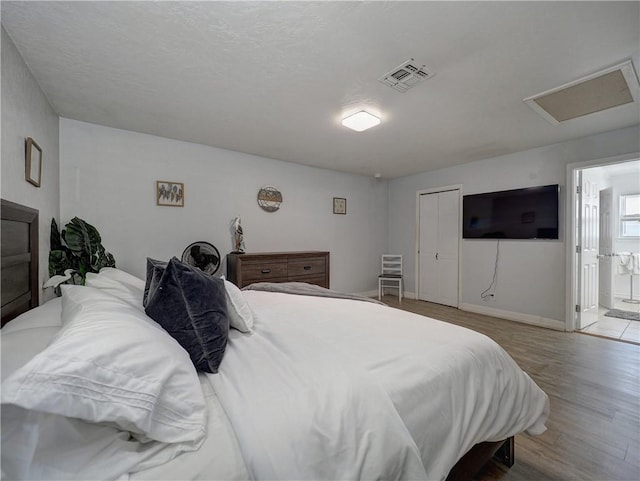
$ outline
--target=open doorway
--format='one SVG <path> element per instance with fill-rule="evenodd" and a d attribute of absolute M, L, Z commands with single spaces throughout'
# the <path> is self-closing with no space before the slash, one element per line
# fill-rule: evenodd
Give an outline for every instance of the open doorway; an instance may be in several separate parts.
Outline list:
<path fill-rule="evenodd" d="M 631 342 L 640 343 L 640 160 L 635 159 L 625 161 L 574 169 L 574 178 L 576 186 L 575 207 L 575 235 L 576 243 L 574 276 L 576 289 L 575 294 L 576 300 L 574 329 L 579 332 Z"/>

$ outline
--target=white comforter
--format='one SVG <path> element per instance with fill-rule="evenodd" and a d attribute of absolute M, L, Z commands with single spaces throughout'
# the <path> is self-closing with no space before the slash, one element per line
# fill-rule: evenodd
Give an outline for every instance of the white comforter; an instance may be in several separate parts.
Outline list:
<path fill-rule="evenodd" d="M 463 328 L 384 306 L 354 301 L 251 291 L 244 291 L 258 319 L 252 336 L 234 335 L 229 343 L 219 375 L 211 375 L 210 379 L 232 424 L 250 474 L 257 479 L 444 479 L 455 462 L 477 442 L 500 440 L 523 431 L 535 434 L 543 432 L 548 410 L 548 398 L 499 346 L 485 336 Z"/>
<path fill-rule="evenodd" d="M 60 430 L 40 425 L 30 434 L 42 433 L 39 441 L 20 438 L 17 448 L 36 445 L 75 473 L 99 473 L 100 479 L 114 479 L 129 471 L 132 481 L 202 479 L 388 479 L 444 479 L 452 465 L 477 442 L 503 439 L 519 432 L 542 433 L 548 410 L 548 398 L 498 345 L 483 335 L 452 325 L 383 306 L 363 302 L 251 291 L 243 293 L 257 316 L 255 332 L 249 336 L 233 330 L 219 374 L 202 377 L 208 413 L 207 439 L 198 451 L 183 453 L 171 460 L 171 446 L 133 446 L 114 429 L 111 437 L 87 443 L 95 427 L 71 420 L 79 438 L 61 442 Z M 31 312 L 38 322 L 23 318 L 19 325 L 6 325 L 0 334 L 3 376 L 22 365 L 46 344 L 60 324 L 60 302 L 53 301 Z M 10 426 L 3 422 L 3 438 Z M 69 445 L 79 449 L 70 452 Z"/>
<path fill-rule="evenodd" d="M 217 375 L 208 376 L 223 407 L 229 416 L 249 472 L 254 479 L 282 480 L 303 479 L 317 480 L 360 479 L 426 479 L 420 455 L 410 435 L 386 393 L 365 370 L 330 345 L 294 324 L 275 317 L 262 323 L 251 336 L 235 336 L 228 345 L 223 366 Z"/>

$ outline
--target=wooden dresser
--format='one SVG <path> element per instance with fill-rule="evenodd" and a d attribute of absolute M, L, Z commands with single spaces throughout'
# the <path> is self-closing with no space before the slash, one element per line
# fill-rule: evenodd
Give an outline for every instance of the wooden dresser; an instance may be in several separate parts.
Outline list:
<path fill-rule="evenodd" d="M 227 254 L 227 279 L 241 288 L 250 284 L 258 282 L 305 282 L 318 285 L 329 289 L 329 252 L 315 251 L 305 252 L 286 252 L 231 254 Z"/>

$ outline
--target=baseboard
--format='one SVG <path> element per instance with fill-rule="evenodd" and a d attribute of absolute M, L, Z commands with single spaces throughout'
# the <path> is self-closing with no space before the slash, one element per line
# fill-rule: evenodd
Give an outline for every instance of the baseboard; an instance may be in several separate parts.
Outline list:
<path fill-rule="evenodd" d="M 366 297 L 373 297 L 377 298 L 378 294 L 378 290 L 370 290 L 372 291 L 359 292 L 355 294 L 361 296 Z"/>
<path fill-rule="evenodd" d="M 538 316 L 504 310 L 490 307 L 467 303 L 461 303 L 459 309 L 466 311 L 490 316 L 514 321 L 532 325 L 556 330 L 565 331 L 565 325 L 564 321 L 555 320 Z"/>

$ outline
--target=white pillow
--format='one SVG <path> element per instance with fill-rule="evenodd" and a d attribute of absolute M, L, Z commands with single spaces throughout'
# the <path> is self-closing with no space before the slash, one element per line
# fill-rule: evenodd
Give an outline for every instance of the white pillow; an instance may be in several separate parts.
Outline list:
<path fill-rule="evenodd" d="M 61 325 L 62 298 L 55 298 L 18 316 L 0 329 L 0 350 L 1 364 L 0 377 L 2 381 L 27 363 L 37 354 L 45 349 L 59 330 Z"/>
<path fill-rule="evenodd" d="M 103 268 L 98 274 L 94 273 L 87 273 L 85 283 L 86 286 L 97 288 L 114 296 L 132 305 L 141 310 L 145 310 L 142 303 L 144 293 L 145 281 L 123 271 L 115 268 Z"/>
<path fill-rule="evenodd" d="M 227 297 L 227 307 L 230 326 L 242 332 L 247 333 L 251 333 L 254 325 L 254 314 L 239 288 L 234 284 L 225 279 L 224 281 Z"/>
<path fill-rule="evenodd" d="M 99 275 L 105 277 L 125 283 L 137 288 L 144 290 L 145 285 L 145 281 L 139 278 L 120 269 L 109 267 L 105 267 L 100 270 Z"/>
<path fill-rule="evenodd" d="M 206 417 L 205 403 L 197 374 L 186 351 L 166 332 L 143 313 L 129 304 L 105 292 L 86 286 L 63 286 L 62 317 L 64 326 L 47 348 L 2 383 L 1 400 L 3 404 L 13 404 L 28 409 L 75 418 L 94 423 L 107 422 L 144 437 L 168 443 L 197 441 L 204 438 Z"/>
<path fill-rule="evenodd" d="M 3 331 L 0 336 L 0 355 L 1 359 L 0 380 L 3 381 L 8 378 L 15 372 L 26 364 L 39 353 L 46 349 L 60 329 L 60 327 L 44 327 L 40 328 L 32 328 L 5 333 Z"/>
<path fill-rule="evenodd" d="M 35 308 L 27 311 L 5 324 L 0 331 L 3 335 L 9 333 L 28 329 L 48 327 L 61 327 L 61 298 L 56 297 Z"/>

